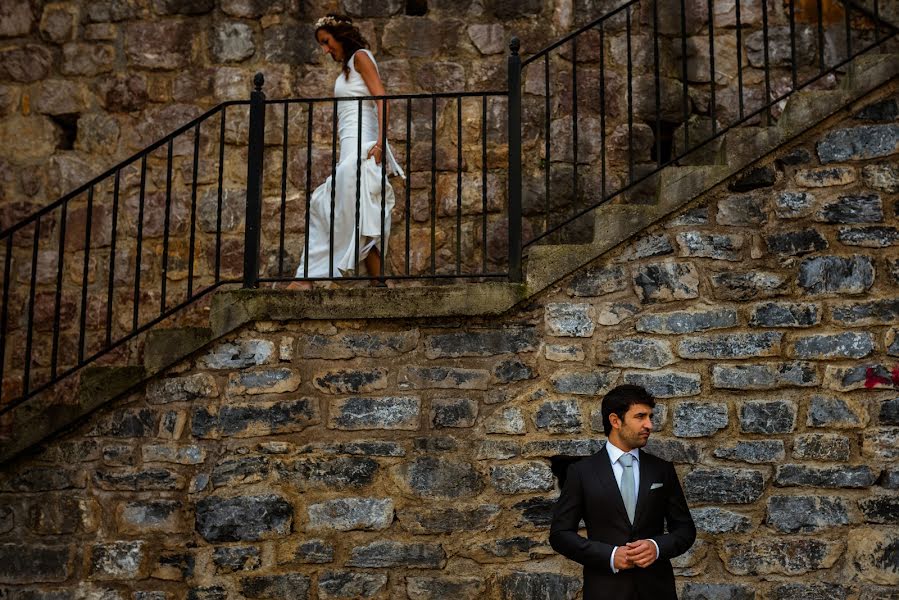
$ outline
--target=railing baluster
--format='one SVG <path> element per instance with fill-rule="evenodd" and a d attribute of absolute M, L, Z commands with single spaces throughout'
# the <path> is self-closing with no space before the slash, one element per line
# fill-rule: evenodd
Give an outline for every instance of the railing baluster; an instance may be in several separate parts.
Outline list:
<path fill-rule="evenodd" d="M 135 262 L 134 290 L 133 303 L 132 329 L 136 330 L 139 324 L 140 296 L 141 272 L 142 261 L 143 221 L 145 202 L 146 176 L 147 160 L 146 154 L 142 157 L 141 164 L 141 169 L 139 193 L 139 198 L 137 222 L 137 232 Z"/>
<path fill-rule="evenodd" d="M 798 71 L 797 62 L 796 39 L 795 3 L 795 0 L 789 0 L 788 21 L 789 19 L 790 37 L 791 67 L 791 74 L 792 90 L 798 90 Z"/>
<path fill-rule="evenodd" d="M 846 51 L 846 60 L 850 59 L 852 55 L 851 23 L 851 5 L 844 2 L 843 6 L 845 18 Z"/>
<path fill-rule="evenodd" d="M 462 216 L 462 96 L 457 96 L 457 174 L 456 239 L 456 275 L 461 274 L 461 258 Z"/>
<path fill-rule="evenodd" d="M 357 100 L 357 151 L 355 185 L 355 209 L 354 228 L 353 232 L 354 236 L 353 242 L 354 248 L 354 265 L 353 272 L 358 275 L 358 267 L 360 260 L 360 249 L 359 244 L 361 236 L 360 221 L 361 181 L 362 173 L 361 169 L 362 161 L 362 131 L 363 109 L 363 100 Z"/>
<path fill-rule="evenodd" d="M 28 303 L 26 336 L 25 359 L 23 377 L 23 396 L 27 396 L 30 389 L 30 376 L 32 359 L 34 324 L 34 315 L 36 288 L 37 270 L 41 223 L 41 218 L 35 220 L 32 253 Z"/>
<path fill-rule="evenodd" d="M 265 96 L 263 91 L 264 77 L 260 72 L 253 77 L 254 89 L 251 93 L 250 105 L 247 160 L 246 197 L 243 288 L 254 288 L 258 287 L 262 191 L 264 162 Z"/>
<path fill-rule="evenodd" d="M 653 0 L 652 5 L 653 33 L 653 62 L 655 93 L 655 148 L 657 164 L 658 168 L 662 166 L 661 116 L 661 94 L 659 42 L 658 2 Z M 710 22 L 712 18 L 710 15 Z"/>
<path fill-rule="evenodd" d="M 681 53 L 682 81 L 682 97 L 683 127 L 684 143 L 678 154 L 683 157 L 689 147 L 689 122 L 690 112 L 689 83 L 687 45 L 686 12 L 685 0 L 680 0 Z"/>
<path fill-rule="evenodd" d="M 289 103 L 285 102 L 283 106 L 282 145 L 282 158 L 281 189 L 279 242 L 278 263 L 278 276 L 283 277 L 283 268 L 285 248 L 286 203 L 287 172 L 288 162 L 288 109 Z"/>
<path fill-rule="evenodd" d="M 823 72 L 825 68 L 824 38 L 823 15 L 823 5 L 822 0 L 816 0 L 817 24 L 817 40 L 819 63 L 819 72 Z"/>
<path fill-rule="evenodd" d="M 633 89 L 632 82 L 633 76 L 632 53 L 632 39 L 631 8 L 627 5 L 626 14 L 626 40 L 627 62 L 627 99 L 628 113 L 627 117 L 628 137 L 628 179 L 629 183 L 633 183 L 634 179 L 633 132 Z"/>
<path fill-rule="evenodd" d="M 51 379 L 55 379 L 57 375 L 59 344 L 63 279 L 66 236 L 67 216 L 68 202 L 64 202 L 61 207 L 60 216 L 59 245 L 57 257 L 57 273 L 55 294 L 52 347 L 51 352 Z"/>
<path fill-rule="evenodd" d="M 510 53 L 508 61 L 508 88 L 509 92 L 508 121 L 508 155 L 508 186 L 509 200 L 508 235 L 509 245 L 508 249 L 509 261 L 508 271 L 510 281 L 517 283 L 522 281 L 522 197 L 521 136 L 522 106 L 520 42 L 518 38 L 513 37 L 510 42 Z"/>
<path fill-rule="evenodd" d="M 544 175 L 545 196 L 544 201 L 545 208 L 544 227 L 544 231 L 548 230 L 550 226 L 551 210 L 551 197 L 550 193 L 551 185 L 551 107 L 550 84 L 550 74 L 549 53 L 544 55 L 544 99 L 545 121 L 545 135 L 544 150 L 545 154 Z"/>
<path fill-rule="evenodd" d="M 337 163 L 336 159 L 337 145 L 337 130 L 338 100 L 333 100 L 332 123 L 332 159 L 331 163 L 332 168 L 330 192 L 330 209 L 329 232 L 329 259 L 328 276 L 333 278 L 334 258 L 334 220 L 336 195 Z"/>
<path fill-rule="evenodd" d="M 405 275 L 410 275 L 410 260 L 411 244 L 410 240 L 411 230 L 411 126 L 411 98 L 407 98 L 406 105 L 406 121 L 405 125 L 406 131 L 405 149 L 406 167 L 405 171 L 406 175 L 405 187 Z"/>
<path fill-rule="evenodd" d="M 709 110 L 713 137 L 717 134 L 716 103 L 716 81 L 714 31 L 714 0 L 708 0 L 707 3 L 708 8 L 709 46 L 710 91 Z M 768 0 L 761 0 L 761 4 L 765 4 Z"/>
<path fill-rule="evenodd" d="M 599 89 L 600 111 L 600 187 L 601 194 L 600 197 L 603 202 L 606 198 L 606 120 L 605 77 L 605 50 L 604 52 L 605 40 L 604 23 L 600 21 L 599 28 L 600 37 L 599 46 Z"/>
<path fill-rule="evenodd" d="M 737 63 L 738 93 L 738 109 L 739 121 L 742 122 L 744 118 L 744 102 L 743 91 L 744 87 L 743 80 L 743 71 L 742 58 L 743 54 L 742 45 L 742 33 L 741 0 L 736 0 L 735 5 L 736 27 Z M 792 6 L 792 0 L 790 1 Z"/>
<path fill-rule="evenodd" d="M 82 281 L 79 332 L 78 365 L 83 364 L 85 351 L 86 335 L 87 297 L 89 278 L 89 272 L 91 241 L 91 229 L 92 221 L 94 189 L 92 185 L 88 190 L 87 211 L 85 226 L 85 236 Z"/>
<path fill-rule="evenodd" d="M 217 195 L 216 218 L 216 234 L 214 267 L 214 281 L 218 285 L 221 275 L 221 226 L 223 195 L 223 184 L 226 120 L 226 106 L 222 106 L 220 125 L 220 134 Z"/>
<path fill-rule="evenodd" d="M 379 277 L 383 278 L 386 273 L 388 239 L 386 239 L 386 228 L 385 221 L 387 217 L 386 212 L 386 173 L 387 147 L 388 108 L 387 99 L 382 100 L 381 129 L 381 202 L 380 225 L 380 246 Z"/>
<path fill-rule="evenodd" d="M 431 273 L 436 275 L 436 160 L 437 156 L 436 152 L 437 104 L 437 100 L 436 96 L 432 96 L 431 125 L 431 178 L 430 201 L 430 220 L 431 230 L 430 234 L 431 266 Z"/>
<path fill-rule="evenodd" d="M 7 335 L 8 320 L 9 314 L 10 294 L 11 264 L 13 248 L 13 240 L 14 232 L 7 235 L 4 259 L 4 265 L 2 291 L 2 310 L 0 310 L 0 407 L 3 403 L 3 383 L 4 379 Z"/>
<path fill-rule="evenodd" d="M 173 139 L 170 138 L 167 145 L 165 207 L 163 234 L 162 270 L 161 285 L 160 314 L 166 312 L 167 298 L 167 280 L 168 270 L 171 204 L 172 199 L 171 194 L 172 181 Z M 220 219 L 220 203 L 217 208 L 217 218 Z M 218 247 L 216 253 L 218 257 Z"/>
<path fill-rule="evenodd" d="M 314 105 L 311 101 L 308 103 L 307 116 L 306 164 L 305 192 L 304 241 L 304 278 L 308 278 L 309 258 L 308 260 L 309 248 L 309 237 L 311 196 L 312 190 L 311 186 L 313 122 Z"/>
<path fill-rule="evenodd" d="M 578 198 L 578 107 L 577 84 L 577 36 L 572 39 L 572 142 L 572 206 L 576 212 L 579 205 Z"/>
<path fill-rule="evenodd" d="M 191 199 L 190 228 L 188 255 L 189 253 L 188 267 L 187 290 L 187 298 L 193 298 L 193 285 L 195 256 L 196 234 L 196 220 L 197 198 L 199 155 L 200 131 L 200 123 L 197 123 L 194 131 L 194 142 L 192 172 Z M 258 228 L 257 230 L 257 243 L 258 241 Z"/>
<path fill-rule="evenodd" d="M 482 221 L 482 272 L 487 273 L 487 231 L 488 223 L 487 214 L 488 210 L 487 199 L 487 106 L 487 94 L 482 95 L 481 110 L 481 163 Z"/>
<path fill-rule="evenodd" d="M 112 221 L 108 285 L 107 289 L 105 347 L 111 346 L 112 327 L 114 299 L 115 268 L 117 241 L 117 227 L 119 203 L 121 170 L 117 170 L 114 177 Z"/>
<path fill-rule="evenodd" d="M 880 21 L 879 0 L 874 0 L 873 4 L 873 8 L 875 32 L 875 45 L 879 45 L 881 37 L 880 28 Z M 792 0 L 791 1 L 792 6 Z"/>
<path fill-rule="evenodd" d="M 766 126 L 770 126 L 772 118 L 770 110 L 771 100 L 770 66 L 769 53 L 768 19 L 767 2 L 762 0 L 763 40 L 764 79 L 765 85 L 765 107 L 764 116 Z"/>

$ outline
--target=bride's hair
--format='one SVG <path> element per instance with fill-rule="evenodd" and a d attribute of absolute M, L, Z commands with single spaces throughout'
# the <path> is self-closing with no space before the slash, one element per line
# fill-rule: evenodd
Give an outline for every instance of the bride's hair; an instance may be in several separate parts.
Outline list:
<path fill-rule="evenodd" d="M 336 41 L 340 43 L 344 54 L 342 68 L 345 76 L 349 76 L 349 61 L 355 52 L 363 48 L 368 48 L 369 44 L 358 28 L 354 25 L 351 18 L 345 15 L 329 14 L 315 22 L 315 36 L 319 30 L 324 29 L 333 36 Z"/>

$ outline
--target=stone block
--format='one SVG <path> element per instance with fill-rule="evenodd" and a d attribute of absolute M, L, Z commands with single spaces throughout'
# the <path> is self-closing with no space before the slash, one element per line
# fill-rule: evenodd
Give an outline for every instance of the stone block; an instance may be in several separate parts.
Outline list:
<path fill-rule="evenodd" d="M 262 564 L 260 547 L 256 546 L 222 546 L 214 549 L 212 559 L 217 574 L 225 574 L 243 571 L 251 571 L 259 569 Z"/>
<path fill-rule="evenodd" d="M 642 259 L 673 254 L 674 251 L 669 234 L 650 234 L 642 236 L 630 244 L 614 261 L 619 263 L 628 262 Z"/>
<path fill-rule="evenodd" d="M 766 523 L 778 531 L 789 533 L 803 532 L 804 533 L 815 532 L 850 524 L 849 509 L 847 502 L 842 497 L 830 496 L 784 496 L 776 495 L 768 498 Z"/>
<path fill-rule="evenodd" d="M 148 21 L 137 21 L 125 24 L 123 32 L 124 50 L 129 64 L 133 67 L 154 70 L 175 70 L 187 66 L 191 57 L 191 41 L 195 33 L 191 22 L 185 21 L 158 22 Z"/>
<path fill-rule="evenodd" d="M 522 447 L 521 452 L 522 456 L 529 457 L 580 456 L 588 456 L 598 451 L 603 445 L 602 441 L 594 438 L 583 438 L 579 439 L 553 440 L 544 440 L 528 442 Z"/>
<path fill-rule="evenodd" d="M 806 229 L 782 232 L 766 235 L 765 240 L 768 251 L 774 254 L 782 256 L 799 256 L 824 250 L 830 246 L 827 241 L 817 229 Z"/>
<path fill-rule="evenodd" d="M 894 398 L 880 403 L 880 406 L 878 420 L 881 425 L 899 425 L 899 398 Z"/>
<path fill-rule="evenodd" d="M 810 216 L 814 210 L 816 203 L 816 199 L 814 195 L 808 192 L 792 191 L 785 191 L 774 194 L 774 207 L 775 213 L 779 219 L 795 219 Z"/>
<path fill-rule="evenodd" d="M 516 407 L 504 407 L 495 412 L 485 420 L 484 425 L 486 433 L 491 434 L 497 434 L 520 435 L 526 433 L 526 423 L 522 411 Z"/>
<path fill-rule="evenodd" d="M 211 398 L 218 397 L 219 391 L 215 378 L 210 373 L 198 373 L 189 376 L 154 379 L 148 384 L 146 393 L 147 401 L 153 404 L 163 404 L 175 402 L 189 402 L 202 398 Z"/>
<path fill-rule="evenodd" d="M 62 582 L 67 580 L 74 572 L 72 560 L 73 556 L 72 547 L 63 545 L 38 545 L 17 542 L 0 544 L 0 583 L 7 584 L 28 584 Z"/>
<path fill-rule="evenodd" d="M 818 305 L 813 303 L 777 302 L 766 302 L 755 305 L 752 309 L 749 324 L 755 327 L 786 327 L 797 328 L 814 326 L 820 322 L 820 310 Z"/>
<path fill-rule="evenodd" d="M 370 369 L 352 369 L 324 370 L 316 372 L 312 380 L 313 386 L 320 391 L 332 394 L 346 394 L 365 393 L 387 388 L 387 369 L 381 368 L 372 368 Z"/>
<path fill-rule="evenodd" d="M 693 258 L 709 258 L 718 260 L 737 261 L 741 260 L 745 238 L 739 234 L 721 234 L 694 232 L 683 232 L 676 235 L 676 239 L 680 249 L 679 256 Z"/>
<path fill-rule="evenodd" d="M 635 288 L 640 301 L 646 304 L 698 298 L 699 274 L 695 266 L 691 263 L 650 263 L 637 268 L 634 279 Z"/>
<path fill-rule="evenodd" d="M 874 281 L 874 267 L 870 258 L 866 256 L 855 255 L 850 257 L 826 256 L 807 258 L 801 262 L 798 283 L 806 293 L 818 295 L 823 294 L 861 294 L 870 288 Z"/>
<path fill-rule="evenodd" d="M 865 160 L 888 156 L 896 153 L 899 146 L 899 124 L 881 124 L 879 125 L 866 125 L 837 129 L 827 132 L 817 144 L 818 156 L 823 164 L 853 160 Z"/>
<path fill-rule="evenodd" d="M 853 529 L 849 532 L 846 552 L 847 564 L 851 573 L 867 584 L 875 584 L 894 587 L 899 585 L 899 572 L 895 567 L 895 550 L 899 545 L 899 531 L 895 528 L 868 528 Z M 871 596 L 872 600 L 878 596 Z"/>
<path fill-rule="evenodd" d="M 554 478 L 551 470 L 545 462 L 537 461 L 519 463 L 495 465 L 490 468 L 491 485 L 501 494 L 516 494 L 542 492 L 551 491 L 554 486 Z"/>
<path fill-rule="evenodd" d="M 578 401 L 574 400 L 563 400 L 561 401 L 548 401 L 541 404 L 533 413 L 533 421 L 538 430 L 543 430 L 553 433 L 579 433 L 582 428 L 582 417 Z"/>
<path fill-rule="evenodd" d="M 838 232 L 838 240 L 843 244 L 847 246 L 855 246 L 871 248 L 884 248 L 892 246 L 899 245 L 899 229 L 894 227 L 874 226 L 867 227 L 840 228 Z"/>
<path fill-rule="evenodd" d="M 310 577 L 299 573 L 286 573 L 288 574 L 249 576 L 240 579 L 240 592 L 245 598 L 265 600 L 269 599 L 298 600 L 308 600 L 310 588 Z"/>
<path fill-rule="evenodd" d="M 551 344 L 544 345 L 544 355 L 547 360 L 554 362 L 583 362 L 585 358 L 585 354 L 582 347 L 575 345 Z"/>
<path fill-rule="evenodd" d="M 765 482 L 763 472 L 749 469 L 715 468 L 699 468 L 689 472 L 684 479 L 685 494 L 689 502 L 694 503 L 749 504 L 759 499 L 764 491 Z"/>
<path fill-rule="evenodd" d="M 502 329 L 482 331 L 477 330 L 455 333 L 431 335 L 425 338 L 425 353 L 428 358 L 444 358 L 479 357 L 510 353 L 533 352 L 537 349 L 538 340 L 536 328 L 530 327 L 511 327 L 506 329 Z"/>
<path fill-rule="evenodd" d="M 470 369 L 450 367 L 435 367 L 409 366 L 402 369 L 399 379 L 415 389 L 448 389 L 485 390 L 490 388 L 490 373 L 482 369 Z"/>
<path fill-rule="evenodd" d="M 433 543 L 408 543 L 386 540 L 379 540 L 363 546 L 357 546 L 352 548 L 346 564 L 351 567 L 372 568 L 397 568 L 442 569 L 446 562 L 446 555 L 442 545 Z"/>
<path fill-rule="evenodd" d="M 333 546 L 329 543 L 323 540 L 317 539 L 311 539 L 298 544 L 294 553 L 294 558 L 299 562 L 305 564 L 324 564 L 333 562 L 335 552 Z"/>
<path fill-rule="evenodd" d="M 390 333 L 346 332 L 331 336 L 318 334 L 301 334 L 297 336 L 296 353 L 298 358 L 305 358 L 346 359 L 358 357 L 375 358 L 385 358 L 402 355 L 415 349 L 418 344 L 420 336 L 418 329 L 412 329 L 400 332 Z"/>
<path fill-rule="evenodd" d="M 501 600 L 573 600 L 578 595 L 582 588 L 582 578 L 578 576 L 573 576 L 547 572 L 526 572 L 514 571 L 500 577 L 499 586 Z"/>
<path fill-rule="evenodd" d="M 544 315 L 544 321 L 546 325 L 548 335 L 562 337 L 592 337 L 595 327 L 595 310 L 592 304 L 578 303 L 551 303 L 546 305 Z"/>
<path fill-rule="evenodd" d="M 568 294 L 579 297 L 595 297 L 627 289 L 629 282 L 629 278 L 625 269 L 619 265 L 610 267 L 594 267 L 578 273 L 573 276 L 568 287 Z"/>
<path fill-rule="evenodd" d="M 397 518 L 404 528 L 414 534 L 445 534 L 459 532 L 485 531 L 492 528 L 501 511 L 499 505 L 489 504 L 469 507 L 430 508 L 411 508 L 398 511 Z"/>
<path fill-rule="evenodd" d="M 265 28 L 263 32 L 263 54 L 266 61 L 270 63 L 281 63 L 294 65 L 301 64 L 314 64 L 318 58 L 318 50 L 315 40 L 313 26 L 307 23 L 278 23 Z"/>
<path fill-rule="evenodd" d="M 858 501 L 858 506 L 864 517 L 865 523 L 886 524 L 899 524 L 899 497 L 892 495 L 878 495 L 864 498 Z"/>
<path fill-rule="evenodd" d="M 608 342 L 609 362 L 616 367 L 629 367 L 645 369 L 659 369 L 676 361 L 671 349 L 669 342 L 651 338 L 624 338 Z"/>
<path fill-rule="evenodd" d="M 797 186 L 809 188 L 819 188 L 846 185 L 856 182 L 857 174 L 855 167 L 841 166 L 836 167 L 825 167 L 798 169 L 795 174 L 794 179 Z"/>
<path fill-rule="evenodd" d="M 405 580 L 406 584 L 407 596 L 416 600 L 443 600 L 450 597 L 456 600 L 480 600 L 486 594 L 486 582 L 480 577 L 445 576 L 441 577 L 407 576 Z"/>
<path fill-rule="evenodd" d="M 667 438 L 654 435 L 650 437 L 645 448 L 646 451 L 665 460 L 679 464 L 687 464 L 694 465 L 700 462 L 702 453 L 699 445 L 681 439 Z"/>
<path fill-rule="evenodd" d="M 646 373 L 632 372 L 624 374 L 624 382 L 642 386 L 655 398 L 685 397 L 698 395 L 701 391 L 701 376 L 695 373 L 671 371 L 656 371 L 658 372 Z"/>
<path fill-rule="evenodd" d="M 695 359 L 740 359 L 772 356 L 780 353 L 780 346 L 783 334 L 778 332 L 764 332 L 762 333 L 714 334 L 702 336 L 689 336 L 681 339 L 678 344 L 677 351 L 682 358 Z"/>
<path fill-rule="evenodd" d="M 281 367 L 277 368 L 264 368 L 246 369 L 230 374 L 227 386 L 227 392 L 229 396 L 244 395 L 275 394 L 295 391 L 299 386 L 301 381 L 300 374 L 288 368 Z"/>
<path fill-rule="evenodd" d="M 254 339 L 242 339 L 229 342 L 221 343 L 215 346 L 198 360 L 198 367 L 204 369 L 241 369 L 275 362 L 276 358 L 274 343 L 268 340 Z"/>
<path fill-rule="evenodd" d="M 816 221 L 827 223 L 842 224 L 877 223 L 882 222 L 884 217 L 881 197 L 877 194 L 870 194 L 866 195 L 852 195 L 840 196 L 836 201 L 822 204 L 814 217 Z"/>
<path fill-rule="evenodd" d="M 109 491 L 170 491 L 184 489 L 184 478 L 179 474 L 163 468 L 145 468 L 137 471 L 127 470 L 98 470 L 94 472 L 92 479 L 94 485 L 101 489 Z"/>
<path fill-rule="evenodd" d="M 478 401 L 467 398 L 436 398 L 431 402 L 430 422 L 434 428 L 464 428 L 473 426 L 478 415 Z"/>
<path fill-rule="evenodd" d="M 104 580 L 132 580 L 140 578 L 140 574 L 146 566 L 147 559 L 145 541 L 121 541 L 104 544 L 97 544 L 91 547 L 90 562 L 90 574 L 92 578 Z"/>
<path fill-rule="evenodd" d="M 439 19 L 408 17 L 396 17 L 391 19 L 386 23 L 382 36 L 383 48 L 395 56 L 405 56 L 409 58 L 445 56 L 451 55 L 456 49 L 464 34 L 465 22 L 456 18 L 443 18 Z M 360 4 L 369 4 L 364 1 Z"/>
<path fill-rule="evenodd" d="M 887 427 L 868 428 L 864 431 L 862 439 L 862 455 L 883 460 L 893 460 L 899 458 L 899 427 L 893 426 Z"/>
<path fill-rule="evenodd" d="M 421 456 L 409 462 L 398 465 L 392 469 L 393 476 L 406 488 L 414 494 L 424 498 L 439 498 L 452 499 L 475 496 L 483 490 L 483 482 L 480 474 L 474 465 L 464 460 L 453 458 L 440 458 L 432 456 Z"/>
<path fill-rule="evenodd" d="M 843 545 L 839 542 L 807 538 L 767 538 L 745 542 L 725 542 L 722 549 L 722 558 L 726 570 L 735 575 L 757 575 L 780 574 L 794 576 L 803 575 L 815 570 L 831 568 L 842 553 Z"/>
<path fill-rule="evenodd" d="M 756 194 L 741 194 L 729 196 L 718 201 L 716 219 L 717 224 L 732 226 L 754 226 L 766 223 L 768 219 L 765 207 L 764 197 Z M 773 184 L 773 170 L 767 168 L 763 171 L 766 175 L 770 173 L 770 184 Z"/>
<path fill-rule="evenodd" d="M 752 525 L 752 521 L 748 516 L 732 511 L 716 507 L 699 508 L 691 509 L 691 514 L 698 531 L 714 534 L 731 533 L 743 533 L 749 530 Z"/>
<path fill-rule="evenodd" d="M 493 374 L 497 381 L 502 384 L 534 378 L 536 374 L 530 366 L 517 358 L 502 360 L 493 368 Z"/>
<path fill-rule="evenodd" d="M 554 373 L 550 378 L 554 389 L 557 393 L 592 396 L 598 396 L 606 393 L 617 381 L 620 371 L 600 369 L 588 372 L 563 371 Z"/>
<path fill-rule="evenodd" d="M 113 437 L 118 438 L 138 438 L 156 436 L 159 424 L 159 417 L 156 412 L 145 408 L 139 409 L 118 409 L 95 420 L 95 424 L 86 435 L 91 436 Z"/>
<path fill-rule="evenodd" d="M 841 429 L 860 428 L 865 426 L 868 422 L 868 415 L 866 409 L 851 400 L 837 397 L 828 397 L 816 395 L 811 398 L 808 409 L 806 424 L 810 427 L 823 427 Z"/>
<path fill-rule="evenodd" d="M 804 600 L 846 600 L 847 596 L 847 588 L 833 583 L 817 582 L 811 583 L 784 583 L 776 585 L 771 591 L 771 600 L 793 600 L 800 597 Z"/>
<path fill-rule="evenodd" d="M 815 467 L 797 464 L 785 464 L 776 466 L 774 484 L 779 487 L 787 487 L 796 486 L 801 487 L 834 488 L 867 488 L 874 484 L 878 474 L 867 466 L 854 466 L 850 465 L 826 467 Z"/>
<path fill-rule="evenodd" d="M 226 486 L 231 487 L 244 484 L 258 483 L 266 478 L 270 471 L 270 462 L 267 456 L 259 455 L 243 455 L 232 458 L 226 458 L 219 461 L 212 471 L 210 479 L 214 489 Z"/>
<path fill-rule="evenodd" d="M 727 300 L 742 301 L 767 298 L 784 294 L 788 285 L 788 281 L 782 274 L 768 271 L 759 271 L 741 272 L 727 271 L 711 275 L 711 281 L 714 297 L 720 300 Z"/>
<path fill-rule="evenodd" d="M 760 363 L 754 364 L 718 364 L 712 365 L 712 384 L 714 388 L 745 390 L 776 389 L 786 387 L 807 387 L 819 385 L 816 368 L 813 363 L 795 361 L 791 362 Z"/>
<path fill-rule="evenodd" d="M 891 379 L 891 372 L 882 364 L 869 364 L 847 367 L 835 365 L 829 365 L 825 368 L 824 383 L 827 388 L 842 392 L 865 389 L 888 389 L 893 387 Z"/>
<path fill-rule="evenodd" d="M 755 464 L 782 462 L 786 455 L 783 440 L 751 440 L 749 441 L 739 441 L 735 444 L 730 446 L 722 446 L 715 449 L 713 455 L 717 458 Z"/>
<path fill-rule="evenodd" d="M 673 427 L 674 435 L 680 437 L 705 437 L 712 436 L 718 431 L 727 427 L 728 423 L 728 408 L 726 403 L 700 402 L 680 402 L 674 408 Z"/>
<path fill-rule="evenodd" d="M 814 433 L 798 434 L 793 441 L 793 457 L 798 459 L 845 462 L 849 460 L 851 452 L 849 437 L 837 434 Z"/>
<path fill-rule="evenodd" d="M 645 315 L 639 318 L 636 324 L 637 331 L 649 333 L 670 334 L 681 334 L 733 327 L 737 325 L 737 314 L 734 309 L 726 308 L 709 308 L 705 310 L 678 311 Z"/>
<path fill-rule="evenodd" d="M 182 502 L 176 500 L 137 500 L 124 503 L 119 506 L 116 514 L 119 533 L 143 535 L 154 532 L 175 533 L 184 533 L 184 523 Z"/>
<path fill-rule="evenodd" d="M 312 530 L 323 530 L 349 531 L 356 530 L 377 531 L 387 529 L 392 523 L 394 514 L 393 501 L 388 498 L 384 499 L 372 498 L 341 498 L 308 505 L 308 522 L 307 529 Z"/>
<path fill-rule="evenodd" d="M 216 63 L 240 62 L 252 56 L 255 52 L 254 30 L 249 24 L 237 21 L 225 21 L 216 24 L 210 35 L 211 39 L 210 48 L 211 54 Z"/>
<path fill-rule="evenodd" d="M 266 435 L 301 431 L 311 425 L 318 423 L 319 419 L 318 401 L 306 398 L 295 400 L 289 400 L 273 403 L 260 403 L 244 405 L 226 405 L 221 407 L 216 414 L 212 408 L 202 407 L 195 408 L 192 417 L 192 433 L 195 437 L 204 438 L 232 437 L 256 437 Z"/>
<path fill-rule="evenodd" d="M 899 166 L 889 163 L 867 164 L 862 170 L 862 180 L 867 187 L 888 193 L 894 193 L 899 192 Z"/>
<path fill-rule="evenodd" d="M 519 444 L 515 442 L 506 440 L 485 440 L 478 443 L 475 458 L 478 460 L 506 460 L 520 455 L 521 451 Z"/>
<path fill-rule="evenodd" d="M 598 313 L 597 322 L 601 325 L 606 326 L 617 325 L 635 315 L 639 310 L 636 304 L 626 302 L 611 302 L 598 305 Z"/>
<path fill-rule="evenodd" d="M 255 541 L 290 535 L 293 518 L 293 506 L 285 499 L 274 494 L 253 496 L 241 496 L 226 498 L 211 496 L 205 497 L 196 503 L 195 522 L 196 531 L 208 542 L 222 542 Z"/>
<path fill-rule="evenodd" d="M 748 401 L 741 404 L 740 411 L 740 431 L 746 433 L 774 434 L 791 432 L 795 428 L 797 415 L 797 408 L 794 401 L 780 400 L 772 401 Z"/>
<path fill-rule="evenodd" d="M 379 468 L 379 462 L 367 457 L 340 457 L 331 459 L 303 459 L 291 462 L 285 461 L 274 466 L 279 479 L 288 481 L 302 490 L 313 489 L 336 489 L 361 488 L 370 484 L 373 480 Z"/>
<path fill-rule="evenodd" d="M 755 600 L 755 590 L 750 586 L 733 583 L 710 583 L 688 582 L 684 587 L 679 598 L 683 600 Z"/>
<path fill-rule="evenodd" d="M 411 396 L 397 397 L 355 397 L 333 400 L 330 405 L 328 427 L 333 429 L 352 430 L 368 430 L 373 429 L 398 430 L 417 430 L 420 426 L 421 398 Z"/>
<path fill-rule="evenodd" d="M 468 26 L 467 30 L 468 36 L 474 45 L 482 55 L 496 54 L 505 51 L 507 43 L 507 35 L 502 25 L 498 23 L 491 24 L 473 24 Z"/>
<path fill-rule="evenodd" d="M 372 598 L 378 596 L 387 587 L 388 577 L 386 573 L 373 573 L 346 571 L 327 571 L 319 575 L 318 582 L 318 597 L 322 599 L 351 599 Z"/>
<path fill-rule="evenodd" d="M 144 463 L 151 463 L 158 462 L 191 465 L 201 464 L 205 461 L 206 455 L 205 449 L 198 445 L 151 444 L 142 446 L 141 451 L 142 459 Z"/>

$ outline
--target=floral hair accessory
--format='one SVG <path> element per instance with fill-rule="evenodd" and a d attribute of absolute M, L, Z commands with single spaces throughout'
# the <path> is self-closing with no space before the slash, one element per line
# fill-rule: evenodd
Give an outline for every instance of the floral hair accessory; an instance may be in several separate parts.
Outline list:
<path fill-rule="evenodd" d="M 320 29 L 324 27 L 335 27 L 340 23 L 333 15 L 328 15 L 320 18 L 316 21 L 314 26 L 316 30 Z"/>

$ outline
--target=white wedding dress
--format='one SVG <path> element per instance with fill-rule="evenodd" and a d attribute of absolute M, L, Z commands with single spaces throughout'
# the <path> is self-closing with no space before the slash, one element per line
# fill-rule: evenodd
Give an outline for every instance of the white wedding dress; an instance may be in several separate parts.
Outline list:
<path fill-rule="evenodd" d="M 339 160 L 336 166 L 336 179 L 333 215 L 333 256 L 330 249 L 331 235 L 331 190 L 333 175 L 313 191 L 309 206 L 308 252 L 304 252 L 296 272 L 296 278 L 344 277 L 356 274 L 359 266 L 370 251 L 377 246 L 382 258 L 382 264 L 386 266 L 387 242 L 390 232 L 391 212 L 395 202 L 394 190 L 386 180 L 382 221 L 381 166 L 372 158 L 366 158 L 371 147 L 378 142 L 378 116 L 375 102 L 370 100 L 362 102 L 361 153 L 363 160 L 361 166 L 358 230 L 356 224 L 357 159 L 359 123 L 359 101 L 338 101 L 337 106 L 338 116 Z M 349 76 L 339 75 L 334 86 L 334 97 L 363 97 L 372 95 L 361 76 L 354 68 L 355 53 L 348 62 Z M 386 165 L 386 174 L 404 175 L 388 146 L 383 154 Z M 374 57 L 368 50 L 362 49 L 357 52 L 365 52 L 374 63 Z"/>

